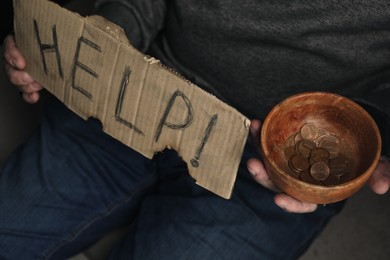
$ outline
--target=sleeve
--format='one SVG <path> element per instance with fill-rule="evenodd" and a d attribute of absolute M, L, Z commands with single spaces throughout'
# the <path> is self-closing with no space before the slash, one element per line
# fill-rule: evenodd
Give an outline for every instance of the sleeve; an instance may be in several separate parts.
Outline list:
<path fill-rule="evenodd" d="M 373 90 L 363 98 L 356 99 L 355 101 L 363 107 L 373 118 L 376 122 L 381 133 L 382 141 L 382 154 L 390 159 L 390 82 L 380 84 L 380 85 L 372 89 Z"/>
<path fill-rule="evenodd" d="M 164 25 L 166 10 L 166 0 L 97 0 L 95 4 L 96 14 L 101 16 L 123 28 L 131 44 L 142 52 L 146 52 L 157 35 L 162 29 Z"/>

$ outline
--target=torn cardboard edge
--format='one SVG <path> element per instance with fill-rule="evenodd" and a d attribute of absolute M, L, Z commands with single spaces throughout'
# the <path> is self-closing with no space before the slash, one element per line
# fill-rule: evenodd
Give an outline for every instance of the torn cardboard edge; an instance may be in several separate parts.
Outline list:
<path fill-rule="evenodd" d="M 155 59 L 139 52 L 130 44 L 121 28 L 99 16 L 82 17 L 46 0 L 14 0 L 15 19 L 14 24 L 16 41 L 27 62 L 27 71 L 49 91 L 59 99 L 69 108 L 84 119 L 92 117 L 101 120 L 105 132 L 147 157 L 152 158 L 155 153 L 168 147 L 176 150 L 187 164 L 191 176 L 196 180 L 197 184 L 225 198 L 230 198 L 249 129 L 250 121 L 236 110 L 198 87 Z"/>

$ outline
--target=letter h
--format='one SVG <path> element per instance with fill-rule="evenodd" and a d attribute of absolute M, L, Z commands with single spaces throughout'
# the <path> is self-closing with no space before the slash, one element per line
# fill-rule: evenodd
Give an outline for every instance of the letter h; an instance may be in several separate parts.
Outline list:
<path fill-rule="evenodd" d="M 57 63 L 59 75 L 63 78 L 63 72 L 61 64 L 61 57 L 59 52 L 57 34 L 56 29 L 56 25 L 53 25 L 52 30 L 53 44 L 43 44 L 40 37 L 39 32 L 37 21 L 34 18 L 34 31 L 39 45 L 41 56 L 42 61 L 45 73 L 47 76 L 48 72 L 47 65 L 45 57 L 45 53 L 48 52 L 55 52 L 56 56 Z"/>

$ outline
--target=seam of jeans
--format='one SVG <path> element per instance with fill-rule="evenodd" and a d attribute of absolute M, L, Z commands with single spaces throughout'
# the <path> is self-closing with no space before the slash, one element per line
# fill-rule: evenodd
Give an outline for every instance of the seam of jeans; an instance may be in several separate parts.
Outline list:
<path fill-rule="evenodd" d="M 73 241 L 89 226 L 95 222 L 109 215 L 113 212 L 119 207 L 127 203 L 133 199 L 135 194 L 142 190 L 146 187 L 152 184 L 155 180 L 153 177 L 151 180 L 137 189 L 132 193 L 126 196 L 122 199 L 106 207 L 106 209 L 99 214 L 95 214 L 90 217 L 83 222 L 73 230 L 69 233 L 70 237 L 59 242 L 52 247 L 46 250 L 43 254 L 43 259 L 48 259 L 58 251 L 62 246 L 67 244 Z"/>

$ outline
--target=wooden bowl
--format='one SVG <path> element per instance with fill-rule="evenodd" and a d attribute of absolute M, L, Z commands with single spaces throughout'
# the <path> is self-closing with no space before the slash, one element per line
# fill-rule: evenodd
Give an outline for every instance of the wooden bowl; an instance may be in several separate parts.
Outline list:
<path fill-rule="evenodd" d="M 299 200 L 321 204 L 327 204 L 343 200 L 353 195 L 366 183 L 376 168 L 381 152 L 381 137 L 376 123 L 364 109 L 350 99 L 336 94 L 321 92 L 306 92 L 289 97 L 273 108 L 264 121 L 261 132 L 261 147 L 263 159 L 267 170 L 275 185 L 282 191 Z M 307 158 L 309 165 L 293 163 L 291 154 L 287 155 L 287 150 L 291 150 L 301 156 L 303 151 L 300 147 L 304 147 L 300 142 L 307 139 L 314 142 L 315 146 L 310 148 L 329 148 L 329 157 L 326 163 L 329 169 L 313 169 L 314 162 L 313 149 Z M 341 164 L 342 171 L 336 171 L 340 164 L 335 166 L 335 160 L 341 157 L 345 164 Z M 315 176 L 319 171 L 323 176 Z M 329 142 L 324 144 L 324 138 Z M 331 136 L 327 137 L 319 137 L 325 135 Z"/>

